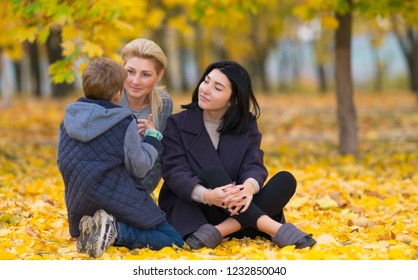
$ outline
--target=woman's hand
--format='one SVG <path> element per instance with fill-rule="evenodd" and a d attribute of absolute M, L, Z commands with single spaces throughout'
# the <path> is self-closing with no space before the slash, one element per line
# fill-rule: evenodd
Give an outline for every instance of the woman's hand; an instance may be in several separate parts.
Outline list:
<path fill-rule="evenodd" d="M 154 124 L 153 123 L 152 118 L 152 114 L 149 114 L 147 119 L 138 119 L 137 122 L 138 132 L 140 135 L 144 135 L 145 131 L 148 129 L 156 129 Z"/>
<path fill-rule="evenodd" d="M 251 183 L 247 182 L 241 185 L 234 185 L 235 191 L 230 193 L 225 199 L 222 203 L 227 210 L 231 213 L 231 216 L 235 215 L 239 215 L 239 214 L 244 212 L 248 209 L 253 198 L 253 195 L 255 190 Z"/>
<path fill-rule="evenodd" d="M 214 205 L 222 208 L 226 208 L 223 202 L 228 196 L 232 196 L 237 194 L 239 191 L 239 189 L 234 188 L 234 183 L 232 183 L 227 185 L 215 188 L 215 189 L 207 189 L 204 195 L 204 200 L 206 204 L 210 205 Z"/>

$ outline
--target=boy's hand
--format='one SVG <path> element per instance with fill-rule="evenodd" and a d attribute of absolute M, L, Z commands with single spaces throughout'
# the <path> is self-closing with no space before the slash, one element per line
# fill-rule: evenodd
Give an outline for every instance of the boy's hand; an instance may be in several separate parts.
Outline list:
<path fill-rule="evenodd" d="M 138 132 L 140 135 L 144 135 L 145 131 L 148 129 L 156 129 L 153 123 L 152 118 L 152 114 L 149 114 L 147 119 L 138 119 L 137 122 Z"/>

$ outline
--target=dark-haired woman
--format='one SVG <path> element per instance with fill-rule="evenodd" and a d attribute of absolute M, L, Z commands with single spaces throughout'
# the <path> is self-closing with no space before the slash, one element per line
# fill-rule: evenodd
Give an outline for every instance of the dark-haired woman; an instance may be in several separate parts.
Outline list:
<path fill-rule="evenodd" d="M 169 117 L 163 139 L 164 151 L 161 157 L 163 184 L 159 196 L 159 205 L 165 212 L 169 221 L 183 237 L 188 245 L 193 249 L 198 249 L 203 247 L 214 248 L 220 244 L 224 237 L 247 237 L 254 238 L 258 236 L 269 238 L 280 247 L 293 245 L 297 248 L 312 247 L 316 242 L 312 236 L 300 230 L 294 225 L 285 221 L 283 209 L 296 191 L 296 181 L 292 174 L 286 171 L 282 171 L 276 174 L 265 184 L 268 174 L 263 162 L 263 152 L 260 147 L 262 136 L 258 129 L 256 120 L 261 112 L 253 92 L 250 78 L 247 71 L 238 63 L 231 61 L 221 61 L 209 65 L 203 74 L 193 94 L 191 103 L 181 107 L 185 110 Z"/>

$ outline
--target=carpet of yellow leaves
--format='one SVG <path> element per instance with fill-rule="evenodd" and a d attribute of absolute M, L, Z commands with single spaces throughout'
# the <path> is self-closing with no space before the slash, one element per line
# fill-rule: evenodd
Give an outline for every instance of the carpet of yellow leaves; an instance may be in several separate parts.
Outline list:
<path fill-rule="evenodd" d="M 264 135 L 263 142 L 266 164 L 271 174 L 283 169 L 291 171 L 298 179 L 297 193 L 285 209 L 287 220 L 294 223 L 304 230 L 313 234 L 319 243 L 311 249 L 295 250 L 292 246 L 281 249 L 266 239 L 229 239 L 215 249 L 204 249 L 193 251 L 183 248 L 165 248 L 158 251 L 110 247 L 101 258 L 113 260 L 132 259 L 192 259 L 221 260 L 230 259 L 341 260 L 413 260 L 418 259 L 418 154 L 418 102 L 411 93 L 396 93 L 379 94 L 356 94 L 359 135 L 359 157 L 341 156 L 337 153 L 338 129 L 334 96 L 278 95 L 260 97 L 261 108 L 260 129 Z M 40 100 L 17 98 L 10 108 L 0 109 L 0 260 L 89 259 L 86 255 L 76 253 L 75 240 L 69 236 L 63 193 L 63 183 L 55 164 L 57 131 L 66 104 L 75 100 L 75 97 L 57 100 L 44 99 Z M 176 110 L 189 98 L 175 95 L 174 100 Z"/>

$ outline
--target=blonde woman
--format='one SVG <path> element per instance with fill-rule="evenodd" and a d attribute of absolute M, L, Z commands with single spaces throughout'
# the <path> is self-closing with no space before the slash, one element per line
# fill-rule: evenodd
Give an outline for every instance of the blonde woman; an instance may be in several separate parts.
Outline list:
<path fill-rule="evenodd" d="M 124 84 L 124 88 L 121 100 L 119 104 L 120 106 L 129 108 L 136 117 L 138 124 L 138 133 L 144 134 L 147 120 L 150 115 L 155 126 L 158 131 L 163 132 L 165 128 L 167 118 L 172 114 L 173 105 L 171 96 L 165 91 L 163 86 L 158 85 L 162 78 L 167 67 L 167 58 L 158 44 L 151 40 L 142 38 L 133 40 L 124 46 L 121 53 L 123 66 L 128 74 Z M 161 178 L 160 163 L 160 156 L 162 152 L 162 146 L 159 151 L 159 155 L 153 168 L 141 180 L 140 185 L 147 190 L 151 194 L 157 186 Z"/>

